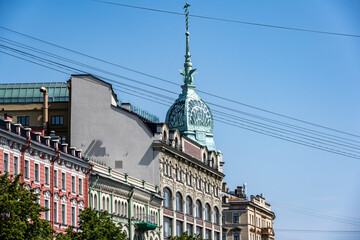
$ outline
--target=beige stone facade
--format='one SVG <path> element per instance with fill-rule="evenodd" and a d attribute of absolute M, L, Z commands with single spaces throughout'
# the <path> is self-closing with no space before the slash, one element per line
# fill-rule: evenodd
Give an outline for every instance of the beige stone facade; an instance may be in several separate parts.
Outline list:
<path fill-rule="evenodd" d="M 222 156 L 220 152 L 209 151 L 204 147 L 181 135 L 178 130 L 169 131 L 166 123 L 158 126 L 158 133 L 159 141 L 155 140 L 153 144 L 154 152 L 158 154 L 158 158 L 160 163 L 160 189 L 164 198 L 163 203 L 162 220 L 164 240 L 167 236 L 181 235 L 182 232 L 186 232 L 191 235 L 198 234 L 205 239 L 214 239 L 219 240 L 221 235 L 221 214 L 222 210 L 221 201 L 221 186 L 224 175 L 222 172 Z"/>
<path fill-rule="evenodd" d="M 223 231 L 222 240 L 274 240 L 273 220 L 275 219 L 275 215 L 271 210 L 271 206 L 265 200 L 262 194 L 255 196 L 251 196 L 248 200 L 241 187 L 239 187 L 233 192 L 223 192 L 223 214 L 222 223 Z"/>

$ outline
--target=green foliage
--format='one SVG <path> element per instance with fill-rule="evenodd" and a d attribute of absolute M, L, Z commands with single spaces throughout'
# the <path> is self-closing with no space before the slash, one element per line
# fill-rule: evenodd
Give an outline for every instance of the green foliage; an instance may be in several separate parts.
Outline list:
<path fill-rule="evenodd" d="M 192 235 L 188 235 L 187 232 L 184 232 L 180 235 L 182 236 L 169 236 L 168 239 L 171 240 L 204 240 L 199 236 L 201 235 L 195 235 L 197 234 Z"/>
<path fill-rule="evenodd" d="M 79 228 L 77 233 L 71 228 L 66 229 L 66 234 L 60 234 L 57 238 L 57 240 L 103 240 L 107 239 L 114 240 L 126 240 L 126 234 L 122 232 L 121 227 L 116 226 L 116 224 L 112 221 L 110 217 L 106 211 L 102 211 L 100 212 L 90 208 L 86 208 L 80 215 Z"/>
<path fill-rule="evenodd" d="M 27 190 L 24 186 L 26 184 L 20 181 L 20 175 L 18 175 L 13 178 L 7 173 L 0 176 L 0 239 L 8 240 L 13 239 L 29 239 L 33 240 L 38 239 L 52 239 L 54 231 L 48 221 L 41 218 L 41 212 L 49 210 L 34 201 L 38 200 L 39 194 L 34 193 L 34 189 Z"/>

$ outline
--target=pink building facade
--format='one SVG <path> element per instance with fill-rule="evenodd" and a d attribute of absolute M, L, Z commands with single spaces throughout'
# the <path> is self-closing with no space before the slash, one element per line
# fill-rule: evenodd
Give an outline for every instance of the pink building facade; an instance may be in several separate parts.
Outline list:
<path fill-rule="evenodd" d="M 0 118 L 0 174 L 7 172 L 12 175 L 16 175 L 22 173 L 21 181 L 26 183 L 25 187 L 29 189 L 34 188 L 36 193 L 41 194 L 37 202 L 49 209 L 49 211 L 42 213 L 42 218 L 48 220 L 56 232 L 64 232 L 68 226 L 78 227 L 78 215 L 88 204 L 88 176 L 93 166 L 81 158 L 81 151 L 67 146 L 67 144 L 59 144 L 58 140 L 52 140 L 47 136 L 43 136 L 39 133 L 31 132 L 31 128 L 24 128 L 19 124 L 14 124 L 10 116 L 5 119 Z"/>

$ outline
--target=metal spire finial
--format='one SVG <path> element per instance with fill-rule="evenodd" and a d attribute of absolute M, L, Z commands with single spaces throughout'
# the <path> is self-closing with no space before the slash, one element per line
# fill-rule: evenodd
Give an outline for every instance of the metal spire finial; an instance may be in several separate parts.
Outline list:
<path fill-rule="evenodd" d="M 185 61 L 184 65 L 185 69 L 180 71 L 181 73 L 184 77 L 184 81 L 185 85 L 192 85 L 193 81 L 193 76 L 195 73 L 196 69 L 192 69 L 191 57 L 189 47 L 189 31 L 188 33 L 189 23 L 188 19 L 189 17 L 189 11 L 190 3 L 189 5 L 187 1 L 184 7 L 185 11 L 185 12 L 186 34 L 185 32 L 186 38 L 186 50 Z"/>

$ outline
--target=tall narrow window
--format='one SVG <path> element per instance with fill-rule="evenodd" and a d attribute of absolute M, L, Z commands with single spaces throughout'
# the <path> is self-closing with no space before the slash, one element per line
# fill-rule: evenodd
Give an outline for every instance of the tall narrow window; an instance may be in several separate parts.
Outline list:
<path fill-rule="evenodd" d="M 9 172 L 9 155 L 8 153 L 4 153 L 3 156 L 3 171 L 5 172 Z"/>
<path fill-rule="evenodd" d="M 13 165 L 13 173 L 14 175 L 18 175 L 19 173 L 19 167 L 18 169 L 19 165 L 19 158 L 16 156 L 14 156 Z"/>
<path fill-rule="evenodd" d="M 78 189 L 79 195 L 82 195 L 83 193 L 83 185 L 82 180 L 80 177 L 78 180 L 78 185 L 79 183 Z"/>
<path fill-rule="evenodd" d="M 188 195 L 186 198 L 186 214 L 191 216 L 193 215 L 192 212 L 193 205 L 192 204 L 192 200 Z"/>
<path fill-rule="evenodd" d="M 234 232 L 233 235 L 233 240 L 240 240 L 240 236 L 239 232 Z"/>
<path fill-rule="evenodd" d="M 50 218 L 49 201 L 50 200 L 46 199 L 45 198 L 44 203 L 45 208 L 49 209 L 47 210 L 46 210 L 44 214 L 45 216 L 45 220 L 48 220 L 49 222 Z"/>
<path fill-rule="evenodd" d="M 29 179 L 29 174 L 30 176 L 29 172 L 30 168 L 29 170 L 29 161 L 27 160 L 25 160 L 25 179 L 29 180 L 27 179 Z"/>
<path fill-rule="evenodd" d="M 62 204 L 61 207 L 61 223 L 64 225 L 66 225 L 66 208 L 65 204 Z"/>
<path fill-rule="evenodd" d="M 58 171 L 56 170 L 54 170 L 54 187 L 57 188 L 58 188 Z"/>
<path fill-rule="evenodd" d="M 239 223 L 239 213 L 233 213 L 233 223 Z"/>
<path fill-rule="evenodd" d="M 58 202 L 54 202 L 54 222 L 57 223 L 58 223 Z"/>
<path fill-rule="evenodd" d="M 196 202 L 196 217 L 202 219 L 202 206 L 200 201 L 198 199 Z"/>
<path fill-rule="evenodd" d="M 76 226 L 76 212 L 75 207 L 72 207 L 71 210 L 71 224 L 72 226 Z"/>
<path fill-rule="evenodd" d="M 214 212 L 213 216 L 214 218 L 214 222 L 215 224 L 219 224 L 219 211 L 217 207 L 214 207 Z"/>
<path fill-rule="evenodd" d="M 39 164 L 35 163 L 34 171 L 35 177 L 34 175 L 35 181 L 35 182 L 39 182 L 39 177 L 40 179 L 39 172 Z"/>
<path fill-rule="evenodd" d="M 48 185 L 49 185 L 49 168 L 47 167 L 45 167 L 45 184 Z"/>
<path fill-rule="evenodd" d="M 182 206 L 183 204 L 182 197 L 180 193 L 178 191 L 176 194 L 176 210 L 180 212 L 184 211 L 182 210 L 183 206 Z"/>
<path fill-rule="evenodd" d="M 75 186 L 76 179 L 75 176 L 72 176 L 71 179 L 71 191 L 74 195 L 76 191 Z"/>
<path fill-rule="evenodd" d="M 62 177 L 61 181 L 62 185 L 62 190 L 66 190 L 66 173 L 62 173 Z"/>
<path fill-rule="evenodd" d="M 211 220 L 211 213 L 210 206 L 207 202 L 205 205 L 205 220 L 210 222 Z"/>
<path fill-rule="evenodd" d="M 164 207 L 172 209 L 172 195 L 169 189 L 168 188 L 164 188 Z"/>

